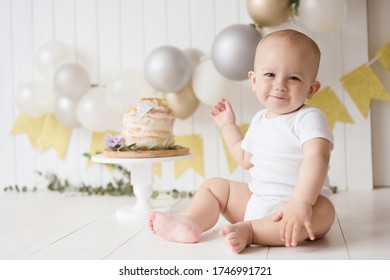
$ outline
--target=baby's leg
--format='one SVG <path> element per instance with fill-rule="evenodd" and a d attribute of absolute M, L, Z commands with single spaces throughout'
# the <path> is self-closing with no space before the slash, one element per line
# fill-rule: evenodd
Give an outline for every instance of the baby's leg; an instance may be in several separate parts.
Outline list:
<path fill-rule="evenodd" d="M 285 242 L 281 240 L 280 233 L 280 222 L 273 221 L 272 216 L 269 216 L 264 218 L 245 222 L 241 222 L 221 228 L 220 235 L 224 236 L 232 250 L 237 253 L 241 252 L 247 246 L 251 244 L 270 246 L 284 246 Z M 335 215 L 335 211 L 331 202 L 326 198 L 320 195 L 316 203 L 313 207 L 312 226 L 315 233 L 316 239 L 322 238 L 330 229 L 333 223 Z M 305 229 L 302 229 L 299 235 L 300 243 L 309 237 Z"/>
<path fill-rule="evenodd" d="M 219 178 L 213 178 L 205 181 L 196 193 L 189 207 L 185 213 L 180 215 L 172 215 L 159 212 L 151 212 L 148 217 L 149 227 L 152 232 L 166 239 L 179 242 L 187 243 L 191 243 L 199 241 L 201 233 L 209 229 L 215 225 L 218 220 L 221 213 L 231 222 L 236 223 L 243 220 L 246 204 L 251 194 L 246 184 Z"/>

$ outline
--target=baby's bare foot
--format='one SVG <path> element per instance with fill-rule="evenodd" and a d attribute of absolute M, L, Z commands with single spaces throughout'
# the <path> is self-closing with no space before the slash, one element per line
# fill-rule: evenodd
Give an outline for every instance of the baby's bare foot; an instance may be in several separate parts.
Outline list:
<path fill-rule="evenodd" d="M 239 253 L 252 243 L 252 230 L 251 226 L 249 222 L 242 222 L 235 224 L 226 226 L 220 229 L 219 234 L 225 238 L 229 246 L 232 250 L 235 253 Z"/>
<path fill-rule="evenodd" d="M 148 225 L 151 231 L 155 234 L 159 236 L 168 240 L 177 242 L 186 243 L 195 243 L 199 241 L 201 236 L 202 231 L 201 228 L 194 220 L 187 216 L 183 215 L 172 215 L 154 211 L 149 213 L 148 218 Z"/>

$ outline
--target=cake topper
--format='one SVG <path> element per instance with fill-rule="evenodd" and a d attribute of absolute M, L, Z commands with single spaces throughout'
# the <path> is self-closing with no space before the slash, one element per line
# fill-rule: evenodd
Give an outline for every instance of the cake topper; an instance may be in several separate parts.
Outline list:
<path fill-rule="evenodd" d="M 137 115 L 141 118 L 143 118 L 152 108 L 153 110 L 153 107 L 147 104 L 142 103 L 137 105 Z"/>

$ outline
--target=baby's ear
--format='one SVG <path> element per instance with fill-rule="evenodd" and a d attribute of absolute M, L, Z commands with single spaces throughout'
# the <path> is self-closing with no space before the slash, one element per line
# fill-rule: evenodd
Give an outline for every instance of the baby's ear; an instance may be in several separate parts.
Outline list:
<path fill-rule="evenodd" d="M 315 94 L 320 89 L 321 85 L 319 81 L 314 81 L 311 85 L 309 89 L 309 90 L 308 94 L 307 99 L 311 99 Z"/>
<path fill-rule="evenodd" d="M 256 81 L 256 75 L 254 71 L 249 71 L 248 73 L 248 77 L 250 81 L 252 86 L 252 90 L 255 91 L 255 86 L 254 88 Z"/>

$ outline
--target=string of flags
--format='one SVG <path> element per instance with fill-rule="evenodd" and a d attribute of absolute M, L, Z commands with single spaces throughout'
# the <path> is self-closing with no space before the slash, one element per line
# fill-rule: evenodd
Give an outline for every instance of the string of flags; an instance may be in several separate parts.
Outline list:
<path fill-rule="evenodd" d="M 375 52 L 376 57 L 366 63 L 359 66 L 350 72 L 341 77 L 340 80 L 343 86 L 364 118 L 367 118 L 370 106 L 372 100 L 390 101 L 390 96 L 380 80 L 370 66 L 377 60 L 390 72 L 390 43 Z M 333 90 L 329 87 L 326 87 L 314 95 L 307 103 L 317 107 L 323 111 L 327 118 L 330 128 L 333 129 L 334 125 L 337 121 L 350 123 L 354 123 L 348 112 L 339 100 Z"/>
<path fill-rule="evenodd" d="M 341 84 L 349 95 L 364 118 L 367 118 L 370 106 L 372 100 L 390 101 L 390 96 L 380 80 L 371 68 L 372 63 L 378 60 L 385 69 L 390 72 L 390 43 L 377 50 L 375 58 L 359 66 L 350 72 L 343 75 L 340 79 Z M 11 135 L 22 134 L 27 134 L 30 144 L 35 150 L 40 152 L 51 147 L 55 149 L 57 155 L 60 159 L 64 159 L 70 139 L 72 130 L 61 125 L 57 120 L 53 113 L 46 114 L 38 117 L 30 117 L 21 112 L 15 121 L 10 133 Z M 307 103 L 316 107 L 323 111 L 332 130 L 337 122 L 354 123 L 353 119 L 330 86 L 326 86 L 310 99 Z M 184 174 L 187 170 L 192 169 L 199 175 L 204 177 L 204 172 L 203 141 L 201 135 L 186 135 L 182 136 L 176 136 L 176 143 L 183 146 L 190 147 L 193 158 L 191 159 L 174 162 L 175 180 Z M 104 135 L 111 132 L 105 132 L 103 133 L 92 133 L 90 148 L 90 154 L 94 154 L 98 151 L 102 151 L 105 147 L 103 140 Z M 228 169 L 232 173 L 237 167 L 237 165 L 231 156 L 225 144 L 222 142 L 224 152 Z M 241 124 L 240 129 L 244 135 L 248 128 L 248 124 Z M 157 176 L 161 176 L 161 166 L 157 165 L 155 169 Z"/>
<path fill-rule="evenodd" d="M 27 134 L 30 143 L 32 147 L 36 150 L 40 152 L 48 148 L 53 147 L 55 148 L 58 157 L 62 160 L 65 156 L 66 152 L 69 142 L 71 134 L 71 129 L 63 126 L 58 122 L 54 114 L 45 114 L 41 116 L 37 117 L 30 117 L 25 114 L 22 111 L 18 116 L 16 120 L 10 133 L 11 135 L 22 134 Z"/>

